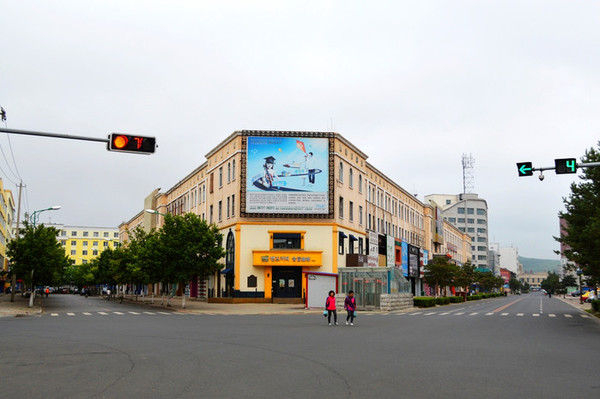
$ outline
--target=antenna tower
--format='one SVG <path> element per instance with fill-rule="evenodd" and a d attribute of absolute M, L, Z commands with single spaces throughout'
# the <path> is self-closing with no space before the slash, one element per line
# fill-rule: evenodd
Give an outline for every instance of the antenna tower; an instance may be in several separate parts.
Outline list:
<path fill-rule="evenodd" d="M 472 193 L 474 188 L 474 159 L 471 154 L 462 154 L 463 178 L 463 193 Z"/>

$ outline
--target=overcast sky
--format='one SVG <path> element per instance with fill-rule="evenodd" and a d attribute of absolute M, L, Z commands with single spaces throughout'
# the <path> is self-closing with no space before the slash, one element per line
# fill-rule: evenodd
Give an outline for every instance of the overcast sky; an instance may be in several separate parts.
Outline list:
<path fill-rule="evenodd" d="M 22 201 L 23 213 L 61 204 L 62 210 L 41 213 L 40 221 L 84 226 L 115 227 L 143 209 L 143 200 L 154 188 L 168 189 L 206 160 L 204 155 L 237 129 L 336 131 L 366 153 L 371 164 L 421 200 L 426 194 L 463 192 L 461 155 L 470 153 L 474 159 L 474 191 L 489 204 L 489 241 L 517 248 L 522 256 L 556 259 L 558 216 L 575 176 L 547 172 L 543 183 L 536 177 L 518 178 L 515 162 L 532 161 L 535 167 L 552 166 L 555 158 L 580 157 L 600 139 L 600 75 L 600 2 L 591 1 L 421 1 L 125 1 L 0 1 L 0 104 L 6 111 L 8 128 L 105 138 L 110 132 L 129 132 L 157 137 L 157 153 L 147 156 L 108 152 L 102 143 L 0 134 L 0 164 L 4 187 L 13 190 L 16 202 L 18 181 L 25 183 Z"/>

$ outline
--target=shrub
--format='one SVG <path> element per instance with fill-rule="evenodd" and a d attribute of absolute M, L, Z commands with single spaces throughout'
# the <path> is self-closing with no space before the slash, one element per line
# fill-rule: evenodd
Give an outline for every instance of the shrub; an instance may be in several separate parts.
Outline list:
<path fill-rule="evenodd" d="M 434 307 L 436 304 L 436 298 L 434 297 L 415 297 L 414 296 L 413 301 L 415 307 Z"/>
<path fill-rule="evenodd" d="M 464 300 L 462 296 L 451 296 L 450 298 L 449 296 L 450 302 L 451 303 L 462 303 Z"/>
<path fill-rule="evenodd" d="M 600 310 L 600 300 L 594 300 L 590 303 L 592 304 L 592 308 L 595 312 L 599 312 Z"/>
<path fill-rule="evenodd" d="M 441 305 L 445 305 L 450 303 L 450 297 L 437 297 L 436 300 L 436 304 Z"/>
<path fill-rule="evenodd" d="M 484 297 L 483 296 L 482 294 L 477 294 L 479 295 L 471 295 L 467 297 L 467 301 L 480 300 Z"/>

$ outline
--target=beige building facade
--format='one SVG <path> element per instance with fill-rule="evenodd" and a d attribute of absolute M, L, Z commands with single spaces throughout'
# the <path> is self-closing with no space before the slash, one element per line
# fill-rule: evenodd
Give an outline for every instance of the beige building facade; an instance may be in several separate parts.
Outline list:
<path fill-rule="evenodd" d="M 412 284 L 413 293 L 420 294 L 422 269 L 433 255 L 432 208 L 424 204 L 366 161 L 368 156 L 338 133 L 325 132 L 269 131 L 242 130 L 234 132 L 206 155 L 206 161 L 165 192 L 155 189 L 144 201 L 144 208 L 158 212 L 153 214 L 143 210 L 119 226 L 121 242 L 126 242 L 131 231 L 138 226 L 147 229 L 161 227 L 164 214 L 179 215 L 192 212 L 217 225 L 223 235 L 223 246 L 227 253 L 222 271 L 204 281 L 190 282 L 189 292 L 192 297 L 273 300 L 280 298 L 302 298 L 306 296 L 308 273 L 338 275 L 346 267 L 397 267 Z M 445 222 L 441 234 L 446 239 L 437 250 L 450 252 L 462 260 L 470 257 L 470 238 Z"/>

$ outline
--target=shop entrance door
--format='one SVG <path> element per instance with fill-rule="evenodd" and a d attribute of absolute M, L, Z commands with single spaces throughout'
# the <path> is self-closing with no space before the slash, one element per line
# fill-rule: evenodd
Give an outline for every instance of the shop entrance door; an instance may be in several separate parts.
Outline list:
<path fill-rule="evenodd" d="M 272 267 L 273 278 L 272 282 L 273 286 L 273 298 L 301 298 L 302 276 L 302 267 Z"/>

